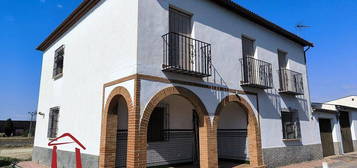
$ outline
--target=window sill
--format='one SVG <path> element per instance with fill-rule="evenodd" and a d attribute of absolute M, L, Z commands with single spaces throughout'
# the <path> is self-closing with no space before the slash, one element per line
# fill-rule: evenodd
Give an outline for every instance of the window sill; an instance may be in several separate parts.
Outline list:
<path fill-rule="evenodd" d="M 301 138 L 297 138 L 295 139 L 284 139 L 281 141 L 286 142 L 290 142 L 301 141 Z"/>
<path fill-rule="evenodd" d="M 63 75 L 63 73 L 59 73 L 61 74 L 57 74 L 56 76 L 53 76 L 53 79 L 56 80 L 62 77 Z"/>

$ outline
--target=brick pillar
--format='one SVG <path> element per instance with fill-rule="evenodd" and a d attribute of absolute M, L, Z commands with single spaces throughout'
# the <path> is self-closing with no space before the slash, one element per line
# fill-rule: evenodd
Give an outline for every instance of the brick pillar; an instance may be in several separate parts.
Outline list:
<path fill-rule="evenodd" d="M 137 77 L 134 82 L 135 83 L 134 94 L 133 110 L 129 110 L 128 119 L 128 136 L 127 157 L 127 167 L 130 168 L 136 168 L 143 167 L 141 155 L 142 155 L 142 148 L 143 144 L 140 137 L 139 131 L 140 111 L 140 81 Z"/>
<path fill-rule="evenodd" d="M 218 163 L 217 144 L 217 139 L 216 130 L 211 127 L 209 116 L 203 116 L 203 122 L 199 129 L 200 155 L 200 167 L 205 168 L 216 168 L 218 167 Z"/>
<path fill-rule="evenodd" d="M 111 114 L 106 113 L 104 116 L 105 120 L 103 121 L 105 121 L 102 125 L 102 129 L 101 142 L 103 142 L 99 145 L 101 146 L 100 157 L 99 167 L 102 168 L 106 168 L 115 167 L 116 146 L 116 136 L 112 136 L 112 135 L 116 135 L 117 129 L 117 115 Z"/>

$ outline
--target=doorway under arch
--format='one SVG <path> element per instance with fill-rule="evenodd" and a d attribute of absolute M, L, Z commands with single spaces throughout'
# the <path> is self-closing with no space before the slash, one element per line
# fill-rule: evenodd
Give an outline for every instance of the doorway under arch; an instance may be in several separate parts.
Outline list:
<path fill-rule="evenodd" d="M 234 138 L 240 139 L 238 144 L 232 146 L 239 149 L 229 149 L 229 151 L 226 149 L 221 149 L 224 145 L 218 147 L 220 151 L 218 152 L 221 157 L 227 157 L 227 159 L 232 159 L 241 160 L 239 159 L 248 160 L 251 167 L 259 167 L 263 166 L 262 150 L 260 128 L 256 117 L 253 110 L 247 101 L 237 95 L 229 95 L 222 100 L 218 106 L 216 110 L 214 122 L 214 127 L 218 128 L 217 136 L 224 134 L 219 128 L 234 128 L 231 130 L 227 129 L 225 133 L 231 134 L 234 133 L 236 137 Z M 217 137 L 220 144 L 222 140 L 229 140 L 229 137 Z M 230 114 L 234 116 L 228 121 L 228 123 L 223 124 L 223 119 L 225 123 Z M 238 124 L 233 122 L 235 118 L 237 122 L 241 122 Z M 222 156 L 226 154 L 229 156 Z M 239 119 L 238 117 L 244 117 Z"/>

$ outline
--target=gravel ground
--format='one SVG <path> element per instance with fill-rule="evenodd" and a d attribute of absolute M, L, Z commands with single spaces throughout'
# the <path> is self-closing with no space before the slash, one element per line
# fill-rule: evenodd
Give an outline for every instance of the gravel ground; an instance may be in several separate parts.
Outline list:
<path fill-rule="evenodd" d="M 1 157 L 5 157 L 14 158 L 22 160 L 27 160 L 31 159 L 32 153 L 32 147 L 21 147 L 19 148 L 0 148 L 0 155 Z"/>

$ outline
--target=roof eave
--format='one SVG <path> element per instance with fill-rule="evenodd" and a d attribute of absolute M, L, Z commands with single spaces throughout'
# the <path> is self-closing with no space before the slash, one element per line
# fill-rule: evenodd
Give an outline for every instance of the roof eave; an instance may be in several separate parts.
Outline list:
<path fill-rule="evenodd" d="M 273 23 L 254 13 L 245 8 L 230 0 L 210 0 L 226 8 L 227 9 L 231 10 L 236 13 L 245 18 L 270 30 L 287 38 L 305 47 L 307 46 L 314 47 L 314 44 L 292 33 Z"/>

